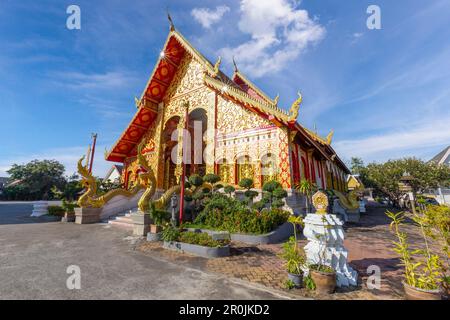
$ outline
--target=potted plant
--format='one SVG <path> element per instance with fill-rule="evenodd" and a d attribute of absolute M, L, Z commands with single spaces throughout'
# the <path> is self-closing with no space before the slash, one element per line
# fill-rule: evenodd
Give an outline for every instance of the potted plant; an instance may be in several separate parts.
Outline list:
<path fill-rule="evenodd" d="M 157 209 L 154 203 L 152 202 L 151 201 L 150 206 L 149 213 L 153 223 L 151 224 L 150 225 L 150 233 L 156 234 L 161 232 L 162 230 L 163 224 L 168 221 L 169 217 L 169 213 L 166 211 Z"/>
<path fill-rule="evenodd" d="M 319 263 L 315 264 L 309 266 L 310 272 L 311 277 L 314 282 L 317 292 L 321 294 L 328 294 L 333 293 L 336 287 L 336 274 L 333 268 L 323 264 Z"/>
<path fill-rule="evenodd" d="M 302 269 L 305 265 L 306 260 L 304 252 L 298 247 L 298 242 L 296 229 L 298 225 L 302 225 L 303 222 L 301 217 L 290 216 L 288 220 L 293 226 L 294 230 L 294 236 L 291 236 L 287 242 L 283 244 L 283 250 L 279 257 L 285 260 L 285 266 L 288 273 L 288 279 L 287 283 L 292 284 L 294 287 L 301 288 L 303 281 L 303 275 L 304 273 Z M 290 285 L 287 287 L 289 288 L 292 286 Z"/>
<path fill-rule="evenodd" d="M 393 220 L 390 225 L 390 229 L 394 232 L 398 240 L 393 242 L 395 246 L 394 251 L 399 255 L 404 268 L 404 279 L 403 284 L 406 297 L 409 300 L 442 300 L 442 295 L 440 287 L 442 280 L 441 276 L 442 264 L 438 255 L 430 253 L 427 236 L 425 231 L 424 218 L 416 214 L 412 219 L 417 223 L 421 229 L 423 240 L 424 238 L 425 249 L 410 249 L 408 242 L 408 238 L 405 232 L 400 231 L 400 226 L 404 220 L 404 212 L 393 213 L 387 210 L 386 215 Z"/>
<path fill-rule="evenodd" d="M 62 219 L 63 222 L 74 222 L 75 220 L 75 212 L 74 208 L 78 206 L 77 205 L 75 202 L 68 201 L 64 199 L 62 201 L 62 207 L 64 211 L 64 216 Z"/>

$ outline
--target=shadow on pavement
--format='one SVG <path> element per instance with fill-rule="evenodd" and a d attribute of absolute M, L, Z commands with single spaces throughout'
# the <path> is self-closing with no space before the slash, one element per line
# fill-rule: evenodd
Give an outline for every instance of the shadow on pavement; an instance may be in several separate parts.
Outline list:
<path fill-rule="evenodd" d="M 9 202 L 0 202 L 0 225 L 17 224 L 43 223 L 60 221 L 61 217 L 52 216 L 30 217 L 33 207 L 33 203 Z"/>

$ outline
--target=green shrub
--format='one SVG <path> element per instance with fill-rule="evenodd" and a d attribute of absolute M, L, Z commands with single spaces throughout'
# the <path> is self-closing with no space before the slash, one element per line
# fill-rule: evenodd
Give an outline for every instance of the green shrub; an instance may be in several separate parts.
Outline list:
<path fill-rule="evenodd" d="M 187 231 L 189 232 L 184 232 L 180 233 L 178 240 L 179 241 L 185 243 L 193 244 L 198 245 L 210 247 L 220 247 L 225 245 L 229 243 L 229 240 L 214 240 L 211 236 L 206 233 L 196 232 L 191 232 Z"/>
<path fill-rule="evenodd" d="M 213 185 L 221 180 L 220 176 L 215 174 L 207 174 L 203 177 L 203 181 L 207 182 Z"/>
<path fill-rule="evenodd" d="M 65 212 L 73 214 L 75 210 L 74 209 L 78 206 L 76 202 L 66 201 L 68 200 L 63 199 L 62 202 L 62 206 L 61 206 Z"/>
<path fill-rule="evenodd" d="M 275 189 L 281 188 L 281 184 L 278 182 L 273 180 L 266 182 L 263 186 L 263 191 L 269 192 L 271 195 Z"/>
<path fill-rule="evenodd" d="M 56 216 L 64 216 L 65 212 L 65 209 L 63 207 L 59 206 L 48 206 L 48 209 L 49 215 Z"/>
<path fill-rule="evenodd" d="M 249 178 L 243 178 L 243 179 L 239 181 L 238 185 L 243 188 L 247 189 L 247 190 L 253 187 L 253 180 Z"/>
<path fill-rule="evenodd" d="M 162 239 L 165 241 L 177 241 L 179 237 L 180 233 L 180 231 L 178 228 L 171 226 L 169 226 L 163 230 L 162 235 Z"/>
<path fill-rule="evenodd" d="M 274 208 L 280 208 L 284 206 L 284 202 L 280 199 L 275 199 L 274 201 L 273 199 L 272 206 Z"/>
<path fill-rule="evenodd" d="M 203 183 L 203 178 L 197 174 L 192 174 L 188 179 L 190 185 L 197 187 L 201 186 Z"/>
<path fill-rule="evenodd" d="M 222 194 L 215 194 L 205 202 L 205 207 L 195 220 L 194 224 L 208 225 L 211 229 L 226 230 L 233 233 L 241 233 L 260 234 L 269 232 L 273 230 L 282 223 L 286 222 L 289 216 L 289 212 L 275 208 L 259 211 L 249 207 L 235 199 Z"/>
<path fill-rule="evenodd" d="M 224 187 L 224 192 L 230 195 L 231 197 L 231 195 L 235 190 L 234 186 L 228 185 Z"/>
<path fill-rule="evenodd" d="M 154 201 L 150 201 L 150 205 L 149 212 L 151 219 L 152 217 L 153 222 L 155 225 L 162 226 L 164 223 L 169 221 L 170 219 L 171 214 L 168 212 L 164 210 L 160 210 L 156 208 Z"/>

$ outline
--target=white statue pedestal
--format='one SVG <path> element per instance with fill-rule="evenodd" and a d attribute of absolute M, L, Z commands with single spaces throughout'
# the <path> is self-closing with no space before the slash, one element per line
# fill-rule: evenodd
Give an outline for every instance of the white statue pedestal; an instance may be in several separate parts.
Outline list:
<path fill-rule="evenodd" d="M 33 210 L 31 216 L 32 217 L 40 217 L 40 216 L 48 214 L 48 202 L 46 201 L 38 201 L 33 204 Z"/>
<path fill-rule="evenodd" d="M 344 223 L 340 218 L 335 215 L 327 214 L 308 214 L 304 220 L 305 225 L 303 233 L 309 242 L 304 248 L 305 250 L 308 264 L 316 264 L 321 263 L 332 267 L 336 273 L 336 279 L 338 287 L 351 285 L 356 287 L 358 274 L 347 263 L 348 252 L 343 245 L 344 237 L 344 231 L 342 227 Z"/>
<path fill-rule="evenodd" d="M 359 212 L 362 213 L 366 213 L 365 201 L 364 200 L 360 200 L 362 201 L 359 201 Z"/>

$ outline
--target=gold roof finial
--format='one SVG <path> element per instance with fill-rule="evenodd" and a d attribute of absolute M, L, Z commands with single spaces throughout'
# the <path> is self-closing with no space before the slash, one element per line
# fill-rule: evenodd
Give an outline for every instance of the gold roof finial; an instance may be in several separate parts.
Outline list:
<path fill-rule="evenodd" d="M 274 99 L 273 98 L 274 106 L 276 106 L 278 105 L 279 98 L 279 95 L 278 93 Z"/>
<path fill-rule="evenodd" d="M 293 122 L 297 119 L 299 111 L 299 108 L 302 101 L 302 96 L 300 92 L 297 92 L 298 96 L 298 98 L 293 102 L 289 111 L 289 115 L 288 120 L 289 122 Z"/>
<path fill-rule="evenodd" d="M 175 27 L 172 19 L 168 10 L 167 8 L 167 16 L 169 21 L 170 27 L 170 31 L 174 31 L 175 29 Z"/>
<path fill-rule="evenodd" d="M 238 68 L 235 60 L 235 58 L 233 55 L 232 60 L 234 67 L 234 72 L 237 73 L 238 72 Z"/>
<path fill-rule="evenodd" d="M 214 72 L 213 77 L 216 77 L 218 75 L 221 62 L 221 56 L 219 56 L 217 61 L 216 62 L 214 66 Z"/>
<path fill-rule="evenodd" d="M 326 137 L 327 144 L 330 145 L 332 141 L 332 138 L 334 134 L 334 130 L 332 128 L 331 130 L 327 136 Z"/>
<path fill-rule="evenodd" d="M 137 108 L 139 108 L 140 102 L 140 100 L 136 97 L 134 97 L 135 104 Z"/>

